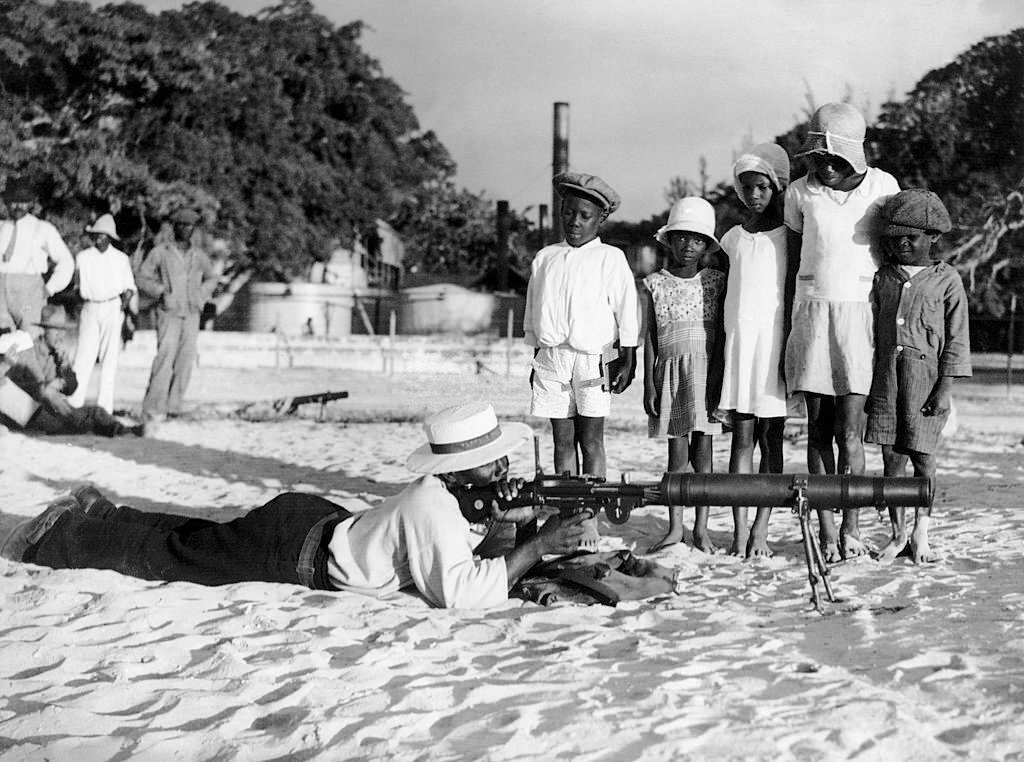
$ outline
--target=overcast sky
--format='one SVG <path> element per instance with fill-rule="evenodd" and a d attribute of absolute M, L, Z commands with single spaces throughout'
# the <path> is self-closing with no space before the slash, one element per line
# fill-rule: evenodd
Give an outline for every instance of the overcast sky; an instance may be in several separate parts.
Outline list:
<path fill-rule="evenodd" d="M 901 98 L 927 71 L 944 65 L 980 39 L 1024 26 L 1024 0 L 313 0 L 318 11 L 334 22 L 366 21 L 363 47 L 380 62 L 383 72 L 404 88 L 423 128 L 435 130 L 458 164 L 458 183 L 520 209 L 550 202 L 553 102 L 570 103 L 570 165 L 575 169 L 600 175 L 623 195 L 619 218 L 637 220 L 665 210 L 664 191 L 673 175 L 698 178 L 700 156 L 706 157 L 711 183 L 728 178 L 733 157 L 745 140 L 766 141 L 791 127 L 804 114 L 810 96 L 819 105 L 849 92 L 871 120 L 887 98 Z M 241 13 L 251 13 L 272 4 L 269 0 L 220 0 Z M 140 0 L 151 11 L 182 7 L 181 0 Z"/>

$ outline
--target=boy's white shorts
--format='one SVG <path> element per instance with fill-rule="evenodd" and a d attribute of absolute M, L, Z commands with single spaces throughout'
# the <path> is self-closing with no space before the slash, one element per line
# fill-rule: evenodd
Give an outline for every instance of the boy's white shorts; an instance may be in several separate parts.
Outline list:
<path fill-rule="evenodd" d="M 534 375 L 532 387 L 531 414 L 539 417 L 559 419 L 566 419 L 580 415 L 590 417 L 608 417 L 611 404 L 611 393 L 603 390 L 604 368 L 601 354 L 587 354 L 568 347 L 541 347 L 532 364 Z"/>

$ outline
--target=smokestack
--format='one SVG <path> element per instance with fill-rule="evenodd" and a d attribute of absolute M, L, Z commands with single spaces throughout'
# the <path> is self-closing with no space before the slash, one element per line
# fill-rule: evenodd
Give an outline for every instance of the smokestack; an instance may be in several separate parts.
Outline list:
<path fill-rule="evenodd" d="M 569 104 L 564 102 L 555 102 L 553 116 L 553 176 L 569 170 Z M 561 241 L 564 236 L 561 221 L 560 206 L 560 199 L 556 191 L 552 188 L 551 229 L 553 242 Z"/>

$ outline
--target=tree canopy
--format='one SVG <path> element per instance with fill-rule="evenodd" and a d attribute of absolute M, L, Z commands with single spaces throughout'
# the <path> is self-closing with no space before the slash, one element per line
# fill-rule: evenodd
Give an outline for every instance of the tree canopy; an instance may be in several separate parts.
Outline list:
<path fill-rule="evenodd" d="M 111 4 L 95 10 L 82 1 L 0 0 L 0 143 L 6 175 L 28 173 L 38 181 L 50 212 L 74 227 L 109 209 L 126 228 L 150 228 L 164 213 L 184 205 L 196 206 L 264 277 L 288 278 L 300 274 L 339 243 L 348 244 L 377 218 L 389 219 L 408 209 L 409 199 L 447 185 L 456 165 L 434 133 L 422 130 L 402 91 L 360 47 L 361 22 L 337 27 L 315 13 L 309 0 L 287 0 L 256 15 L 245 17 L 214 2 L 198 2 L 153 16 L 138 4 Z"/>

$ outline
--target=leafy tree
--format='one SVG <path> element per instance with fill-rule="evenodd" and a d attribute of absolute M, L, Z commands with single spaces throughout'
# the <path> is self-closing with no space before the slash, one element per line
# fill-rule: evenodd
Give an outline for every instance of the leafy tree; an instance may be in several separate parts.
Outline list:
<path fill-rule="evenodd" d="M 1024 28 L 983 40 L 945 66 L 926 74 L 902 102 L 885 103 L 879 118 L 873 147 L 879 163 L 897 176 L 903 187 L 928 187 L 942 197 L 955 224 L 947 259 L 962 272 L 975 311 L 1001 316 L 1012 292 L 1022 295 L 1020 268 L 1012 254 L 1024 245 L 1024 83 Z"/>
<path fill-rule="evenodd" d="M 348 244 L 377 217 L 388 219 L 405 210 L 408 197 L 448 183 L 455 167 L 435 134 L 422 131 L 401 90 L 359 46 L 360 21 L 337 28 L 314 12 L 310 0 L 287 0 L 254 16 L 242 16 L 214 2 L 198 2 L 153 16 L 137 4 L 111 4 L 95 10 L 82 1 L 0 0 L 0 146 L 7 175 L 28 172 L 44 181 L 47 205 L 65 226 L 79 229 L 91 216 L 109 210 L 118 215 L 119 224 L 149 237 L 163 214 L 180 205 L 196 206 L 231 243 L 234 259 L 266 276 L 286 279 L 303 274 L 339 241 Z"/>

